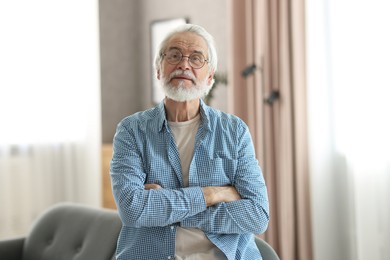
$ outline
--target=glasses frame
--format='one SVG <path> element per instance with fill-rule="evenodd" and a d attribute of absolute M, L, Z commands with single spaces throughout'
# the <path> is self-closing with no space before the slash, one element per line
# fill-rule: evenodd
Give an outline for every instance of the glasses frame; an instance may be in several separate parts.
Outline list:
<path fill-rule="evenodd" d="M 209 60 L 205 58 L 205 57 L 202 53 L 198 52 L 195 52 L 187 56 L 183 55 L 183 53 L 178 49 L 173 49 L 177 51 L 181 54 L 181 59 L 176 63 L 169 62 L 167 58 L 166 60 L 167 62 L 172 65 L 176 65 L 182 62 L 183 58 L 188 58 L 188 62 L 191 67 L 191 68 L 195 69 L 199 69 L 203 68 L 206 63 L 209 63 Z M 204 63 L 199 67 L 194 67 L 190 59 L 191 56 L 195 54 L 203 56 L 204 60 Z M 165 58 L 167 55 L 167 53 L 161 53 L 162 57 Z"/>

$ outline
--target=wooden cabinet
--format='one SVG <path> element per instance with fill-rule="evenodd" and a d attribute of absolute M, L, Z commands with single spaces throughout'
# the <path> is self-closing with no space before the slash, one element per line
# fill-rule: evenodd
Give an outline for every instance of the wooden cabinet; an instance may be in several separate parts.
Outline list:
<path fill-rule="evenodd" d="M 110 162 L 112 158 L 112 144 L 103 144 L 102 147 L 102 197 L 103 195 L 102 201 L 103 207 L 106 208 L 116 209 L 116 205 L 113 196 L 111 187 L 110 172 Z"/>

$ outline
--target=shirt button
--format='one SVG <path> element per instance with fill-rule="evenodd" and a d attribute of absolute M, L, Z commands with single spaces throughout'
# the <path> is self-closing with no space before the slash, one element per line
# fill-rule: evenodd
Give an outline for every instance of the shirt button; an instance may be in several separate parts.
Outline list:
<path fill-rule="evenodd" d="M 171 256 L 168 256 L 168 259 L 171 259 Z"/>
<path fill-rule="evenodd" d="M 174 226 L 171 226 L 171 230 L 174 230 Z"/>

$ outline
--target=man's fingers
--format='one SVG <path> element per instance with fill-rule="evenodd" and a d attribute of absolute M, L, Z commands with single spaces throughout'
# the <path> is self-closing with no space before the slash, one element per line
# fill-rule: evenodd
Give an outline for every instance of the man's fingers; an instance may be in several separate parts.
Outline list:
<path fill-rule="evenodd" d="M 156 184 L 144 184 L 144 188 L 147 190 L 153 189 L 157 189 L 162 188 L 160 185 Z"/>
<path fill-rule="evenodd" d="M 225 202 L 229 202 L 239 200 L 241 199 L 241 196 L 240 195 L 234 187 L 230 186 L 228 186 L 226 190 L 224 191 L 226 191 L 226 195 Z"/>

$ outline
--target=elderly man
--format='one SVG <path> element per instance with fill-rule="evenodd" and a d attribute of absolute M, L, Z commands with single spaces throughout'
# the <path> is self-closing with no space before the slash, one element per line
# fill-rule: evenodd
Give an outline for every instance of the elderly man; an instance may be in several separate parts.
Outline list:
<path fill-rule="evenodd" d="M 114 150 L 110 171 L 114 196 L 123 225 L 118 240 L 116 256 L 118 260 L 141 259 L 151 260 L 172 259 L 245 259 L 249 260 L 262 259 L 254 241 L 254 234 L 265 232 L 269 219 L 269 209 L 266 185 L 256 158 L 250 134 L 245 123 L 237 117 L 221 112 L 206 105 L 201 98 L 207 95 L 213 84 L 217 63 L 216 49 L 212 36 L 200 26 L 188 24 L 178 28 L 169 34 L 161 44 L 155 59 L 156 72 L 166 95 L 165 99 L 154 108 L 134 114 L 122 120 L 118 125 L 113 144 Z"/>

